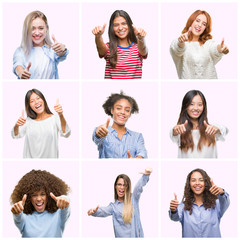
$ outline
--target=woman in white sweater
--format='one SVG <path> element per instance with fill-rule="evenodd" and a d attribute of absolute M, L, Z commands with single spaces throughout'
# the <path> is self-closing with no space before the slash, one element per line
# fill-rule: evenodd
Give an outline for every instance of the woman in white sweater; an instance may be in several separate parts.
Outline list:
<path fill-rule="evenodd" d="M 18 119 L 12 131 L 12 138 L 20 138 L 25 136 L 25 140 L 23 158 L 58 158 L 58 132 L 60 132 L 60 135 L 64 137 L 69 137 L 71 132 L 63 115 L 63 110 L 57 99 L 57 101 L 53 109 L 59 114 L 53 115 L 49 108 L 44 96 L 38 89 L 33 89 L 28 91 L 25 97 L 25 107 L 27 115 L 27 120 L 24 116 L 24 111 L 22 112 L 22 116 Z"/>
<path fill-rule="evenodd" d="M 205 11 L 197 10 L 190 16 L 186 24 L 186 25 L 178 39 L 174 40 L 171 44 L 170 48 L 170 52 L 177 69 L 178 77 L 181 79 L 217 79 L 217 75 L 215 67 L 218 61 L 222 58 L 223 54 L 228 54 L 229 50 L 225 43 L 223 38 L 220 44 L 212 40 L 212 35 L 210 34 L 212 29 L 212 21 L 210 15 Z"/>
<path fill-rule="evenodd" d="M 170 136 L 173 142 L 177 143 L 178 147 L 178 158 L 218 158 L 217 152 L 216 141 L 220 140 L 224 141 L 228 131 L 226 127 L 214 124 L 215 125 L 210 125 L 208 121 L 207 114 L 207 105 L 206 100 L 204 96 L 201 91 L 197 90 L 191 90 L 185 94 L 182 102 L 182 106 L 179 118 L 176 126 L 173 127 L 170 132 Z"/>

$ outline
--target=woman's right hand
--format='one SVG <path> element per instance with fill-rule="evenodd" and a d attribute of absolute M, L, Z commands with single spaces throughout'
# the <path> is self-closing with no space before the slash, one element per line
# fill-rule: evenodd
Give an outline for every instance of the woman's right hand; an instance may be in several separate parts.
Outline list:
<path fill-rule="evenodd" d="M 19 78 L 20 76 L 20 79 L 30 79 L 31 75 L 31 72 L 30 74 L 29 70 L 31 66 L 31 62 L 29 62 L 27 67 L 24 69 L 23 68 L 21 72 L 20 70 Z"/>
<path fill-rule="evenodd" d="M 23 126 L 26 122 L 26 120 L 24 116 L 24 110 L 22 110 L 22 112 L 21 117 L 19 117 L 15 125 L 15 126 L 20 127 L 18 126 Z"/>
<path fill-rule="evenodd" d="M 180 35 L 178 39 L 179 43 L 183 44 L 184 42 L 188 41 L 188 38 L 191 31 L 191 27 L 190 26 L 187 32 Z"/>
<path fill-rule="evenodd" d="M 100 36 L 104 33 L 106 25 L 105 23 L 103 26 L 96 26 L 92 31 L 92 33 L 96 36 Z"/>
<path fill-rule="evenodd" d="M 25 193 L 24 195 L 21 201 L 20 201 L 16 203 L 12 206 L 11 211 L 12 213 L 17 215 L 21 213 L 24 209 L 25 201 L 26 203 L 27 196 Z"/>
<path fill-rule="evenodd" d="M 102 138 L 107 136 L 109 131 L 108 132 L 108 127 L 110 122 L 110 118 L 108 118 L 107 122 L 105 124 L 101 125 L 96 129 L 96 133 L 97 137 Z"/>
<path fill-rule="evenodd" d="M 187 120 L 183 123 L 185 124 L 181 124 L 177 125 L 173 128 L 173 136 L 177 136 L 178 134 L 182 134 L 186 132 L 186 127 L 188 123 L 188 120 Z"/>
<path fill-rule="evenodd" d="M 99 204 L 96 208 L 88 210 L 87 214 L 88 212 L 88 216 L 90 216 L 96 212 L 97 212 L 97 211 L 99 207 Z"/>
<path fill-rule="evenodd" d="M 170 208 L 171 212 L 175 213 L 177 210 L 178 204 L 179 206 L 179 201 L 177 200 L 177 196 L 175 192 L 174 194 L 174 200 L 171 200 L 170 204 Z"/>

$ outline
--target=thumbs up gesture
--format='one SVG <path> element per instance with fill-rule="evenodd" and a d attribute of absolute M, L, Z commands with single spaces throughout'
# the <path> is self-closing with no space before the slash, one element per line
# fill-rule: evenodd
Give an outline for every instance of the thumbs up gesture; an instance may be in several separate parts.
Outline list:
<path fill-rule="evenodd" d="M 143 171 L 145 172 L 140 172 L 140 174 L 149 175 L 152 173 L 152 168 L 147 168 Z"/>
<path fill-rule="evenodd" d="M 59 103 L 59 99 L 57 99 L 56 102 L 55 106 L 54 104 L 54 109 L 59 115 L 60 117 L 63 113 L 63 110 L 61 105 Z"/>
<path fill-rule="evenodd" d="M 217 132 L 220 132 L 219 128 L 218 128 L 215 126 L 214 126 L 207 124 L 207 123 L 204 119 L 204 125 L 206 128 L 205 133 L 210 136 L 214 136 Z"/>
<path fill-rule="evenodd" d="M 181 34 L 179 38 L 178 37 L 178 41 L 181 43 L 185 43 L 184 42 L 188 41 L 188 38 L 191 32 L 192 28 L 190 26 L 188 30 L 186 33 Z"/>
<path fill-rule="evenodd" d="M 147 34 L 144 29 L 140 28 L 138 28 L 134 25 L 132 25 L 134 32 L 135 36 L 140 40 L 142 40 L 146 35 Z"/>
<path fill-rule="evenodd" d="M 22 126 L 26 123 L 26 120 L 24 116 L 24 111 L 23 109 L 20 117 L 19 117 L 15 125 L 15 126 L 19 126 L 17 127 Z"/>
<path fill-rule="evenodd" d="M 64 44 L 58 42 L 55 37 L 56 36 L 52 35 L 53 42 L 54 42 L 51 47 L 57 54 L 59 56 L 60 56 L 64 55 L 66 48 Z"/>
<path fill-rule="evenodd" d="M 88 210 L 88 215 L 90 216 L 96 212 L 97 212 L 97 211 L 99 207 L 99 204 L 96 208 Z"/>
<path fill-rule="evenodd" d="M 186 127 L 188 123 L 188 120 L 187 120 L 183 123 L 185 124 L 181 124 L 177 125 L 173 128 L 173 136 L 177 136 L 178 134 L 182 134 L 186 132 Z"/>
<path fill-rule="evenodd" d="M 107 136 L 109 131 L 108 128 L 110 122 L 110 118 L 108 118 L 106 123 L 102 125 L 99 126 L 96 130 L 96 135 L 100 138 L 105 137 Z"/>
<path fill-rule="evenodd" d="M 170 204 L 170 208 L 171 212 L 175 213 L 177 210 L 178 204 L 179 206 L 179 201 L 178 201 L 176 193 L 174 193 L 174 200 L 171 200 Z"/>
<path fill-rule="evenodd" d="M 31 66 L 31 62 L 29 62 L 27 67 L 23 70 L 19 77 L 21 78 L 19 79 L 30 79 L 31 76 L 31 72 L 30 74 L 29 70 Z"/>
<path fill-rule="evenodd" d="M 20 201 L 16 203 L 12 206 L 11 211 L 12 213 L 17 215 L 21 213 L 24 209 L 25 201 L 26 203 L 27 196 L 25 193 L 24 195 L 21 201 Z"/>
<path fill-rule="evenodd" d="M 100 36 L 104 33 L 106 26 L 106 24 L 102 25 L 104 26 L 96 26 L 92 31 L 92 33 L 96 36 Z"/>
<path fill-rule="evenodd" d="M 218 50 L 220 53 L 227 54 L 229 53 L 229 49 L 228 48 L 225 44 L 225 42 L 224 38 L 223 38 L 220 45 L 218 45 Z"/>
<path fill-rule="evenodd" d="M 57 197 L 52 193 L 50 193 L 51 198 L 55 200 L 56 202 L 57 207 L 61 209 L 64 209 L 68 207 L 70 202 L 69 201 L 69 200 L 65 198 L 60 196 L 61 197 Z"/>
<path fill-rule="evenodd" d="M 212 194 L 216 196 L 220 194 L 220 195 L 224 194 L 224 190 L 221 188 L 215 185 L 212 179 L 210 179 L 211 184 L 211 188 L 209 190 Z"/>

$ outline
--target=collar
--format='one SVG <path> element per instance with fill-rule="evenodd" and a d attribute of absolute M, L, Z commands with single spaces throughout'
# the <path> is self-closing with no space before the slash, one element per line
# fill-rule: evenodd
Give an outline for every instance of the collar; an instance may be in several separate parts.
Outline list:
<path fill-rule="evenodd" d="M 121 49 L 129 49 L 133 44 L 133 42 L 131 42 L 131 44 L 127 47 L 123 47 L 119 45 L 117 46 Z"/>
<path fill-rule="evenodd" d="M 126 129 L 126 133 L 123 135 L 129 134 L 131 136 L 132 135 L 132 131 L 127 128 Z M 109 125 L 108 129 L 109 129 L 111 133 L 116 132 L 117 134 L 117 131 L 111 127 Z"/>

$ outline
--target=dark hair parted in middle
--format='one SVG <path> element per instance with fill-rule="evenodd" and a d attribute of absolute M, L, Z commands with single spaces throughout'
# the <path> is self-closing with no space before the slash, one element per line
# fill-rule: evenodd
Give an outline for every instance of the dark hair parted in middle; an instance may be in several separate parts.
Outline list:
<path fill-rule="evenodd" d="M 191 90 L 186 93 L 183 99 L 182 104 L 181 110 L 177 124 L 184 124 L 187 119 L 188 123 L 186 127 L 186 132 L 183 134 L 181 134 L 181 147 L 180 145 L 181 150 L 188 151 L 188 149 L 194 149 L 194 144 L 191 131 L 192 131 L 193 127 L 193 125 L 187 111 L 188 106 L 190 105 L 194 97 L 198 95 L 201 97 L 203 105 L 203 111 L 201 115 L 199 116 L 198 121 L 198 126 L 200 134 L 200 137 L 197 148 L 200 152 L 201 150 L 203 145 L 207 145 L 210 146 L 211 144 L 215 145 L 215 137 L 213 136 L 209 136 L 205 134 L 206 127 L 204 125 L 204 121 L 206 121 L 209 125 L 207 117 L 207 103 L 205 98 L 202 92 L 198 90 Z"/>
<path fill-rule="evenodd" d="M 22 200 L 24 194 L 27 194 L 27 198 L 25 203 L 23 212 L 26 214 L 31 214 L 35 211 L 34 207 L 31 202 L 31 195 L 36 192 L 41 191 L 45 191 L 47 196 L 47 200 L 46 211 L 52 213 L 57 212 L 58 208 L 54 199 L 50 195 L 51 191 L 55 196 L 67 195 L 70 191 L 70 187 L 61 179 L 50 173 L 46 171 L 38 170 L 32 170 L 23 176 L 19 181 L 11 195 L 11 204 L 14 204 Z"/>
<path fill-rule="evenodd" d="M 113 116 L 111 112 L 111 111 L 114 107 L 114 104 L 118 101 L 122 99 L 126 99 L 131 105 L 131 114 L 138 113 L 139 111 L 139 109 L 137 103 L 134 98 L 131 97 L 124 94 L 122 90 L 119 95 L 118 93 L 111 94 L 102 106 L 103 107 L 106 114 L 112 117 Z"/>
<path fill-rule="evenodd" d="M 109 48 L 110 54 L 109 58 L 110 64 L 112 68 L 116 68 L 117 58 L 117 54 L 118 38 L 115 34 L 113 28 L 113 22 L 116 17 L 122 17 L 125 19 L 128 26 L 129 32 L 127 38 L 127 39 L 130 45 L 131 42 L 136 43 L 137 43 L 137 39 L 134 33 L 134 30 L 132 26 L 133 23 L 128 13 L 123 10 L 116 10 L 111 16 L 109 24 L 108 34 L 109 36 Z"/>
<path fill-rule="evenodd" d="M 204 180 L 205 186 L 205 188 L 203 192 L 203 206 L 207 209 L 211 208 L 215 208 L 216 203 L 216 199 L 218 199 L 218 197 L 212 194 L 209 190 L 211 187 L 210 177 L 208 175 L 204 170 L 200 169 L 193 169 L 188 175 L 186 181 L 184 192 L 183 200 L 182 200 L 184 204 L 184 210 L 189 211 L 190 211 L 190 216 L 192 213 L 192 208 L 194 201 L 194 194 L 190 186 L 190 182 L 192 174 L 195 172 L 199 172 L 202 176 Z"/>
<path fill-rule="evenodd" d="M 45 98 L 44 96 L 39 90 L 35 89 L 33 89 L 29 90 L 26 94 L 25 99 L 25 107 L 28 118 L 29 116 L 32 119 L 36 119 L 37 117 L 37 113 L 32 110 L 30 106 L 30 98 L 33 93 L 37 94 L 43 101 L 44 103 L 44 111 L 49 114 L 53 114 L 52 113 L 49 108 Z"/>

